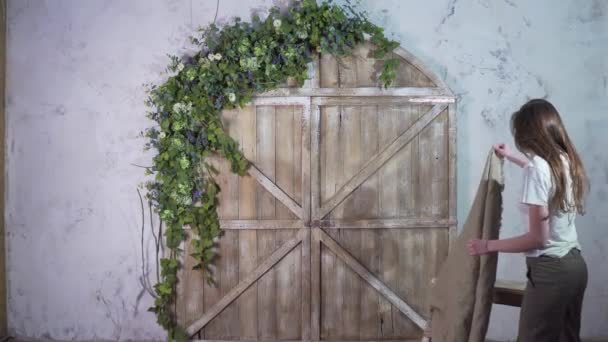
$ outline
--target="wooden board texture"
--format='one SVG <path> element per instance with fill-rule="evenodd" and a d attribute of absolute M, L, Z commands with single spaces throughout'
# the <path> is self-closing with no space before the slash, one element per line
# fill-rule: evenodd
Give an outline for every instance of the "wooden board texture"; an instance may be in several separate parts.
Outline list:
<path fill-rule="evenodd" d="M 180 271 L 176 312 L 180 324 L 190 328 L 193 338 L 203 340 L 277 340 L 288 341 L 311 340 L 417 340 L 422 334 L 420 327 L 428 317 L 428 284 L 447 254 L 451 228 L 455 227 L 454 178 L 454 143 L 453 96 L 416 60 L 409 61 L 397 54 L 402 60 L 395 83 L 390 90 L 376 90 L 380 61 L 371 57 L 371 43 L 356 47 L 352 56 L 341 58 L 321 55 L 311 67 L 312 79 L 302 88 L 284 88 L 257 98 L 244 108 L 223 112 L 222 118 L 225 128 L 239 143 L 244 154 L 255 166 L 248 176 L 239 177 L 231 173 L 228 163 L 216 157 L 213 162 L 220 171 L 217 180 L 221 187 L 219 212 L 224 233 L 219 242 L 218 258 L 213 268 L 214 285 L 206 284 L 199 273 L 190 269 L 195 260 L 184 256 L 184 269 Z"/>

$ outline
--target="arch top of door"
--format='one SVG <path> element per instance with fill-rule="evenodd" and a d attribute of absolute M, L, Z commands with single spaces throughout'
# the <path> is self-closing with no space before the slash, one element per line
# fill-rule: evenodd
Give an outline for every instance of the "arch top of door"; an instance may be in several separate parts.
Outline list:
<path fill-rule="evenodd" d="M 343 97 L 359 97 L 386 96 L 411 97 L 413 102 L 434 102 L 455 103 L 455 96 L 443 80 L 419 59 L 406 49 L 399 47 L 382 59 L 378 59 L 373 56 L 374 46 L 367 36 L 366 41 L 356 46 L 351 55 L 344 57 L 336 57 L 326 54 L 317 55 L 309 66 L 309 79 L 299 88 L 295 82 L 290 82 L 277 89 L 255 95 L 258 97 L 292 97 L 296 96 Z M 396 71 L 396 77 L 392 85 L 386 88 L 381 88 L 378 78 L 382 70 L 382 61 L 393 57 L 400 61 Z"/>

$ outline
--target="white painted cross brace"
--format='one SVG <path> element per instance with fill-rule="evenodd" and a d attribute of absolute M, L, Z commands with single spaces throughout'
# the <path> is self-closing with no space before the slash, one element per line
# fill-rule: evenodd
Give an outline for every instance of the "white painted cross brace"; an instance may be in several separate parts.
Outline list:
<path fill-rule="evenodd" d="M 359 173 L 354 176 L 341 187 L 315 214 L 314 219 L 320 220 L 328 214 L 361 184 L 374 173 L 396 153 L 408 143 L 412 139 L 416 136 L 443 111 L 447 109 L 447 104 L 436 104 L 426 113 L 417 120 L 414 124 L 398 137 L 387 147 L 384 150 L 380 151 L 365 164 Z"/>
<path fill-rule="evenodd" d="M 393 305 L 416 324 L 420 329 L 425 329 L 427 324 L 426 320 L 404 301 L 381 281 L 356 260 L 350 253 L 343 248 L 326 233 L 322 229 L 318 229 L 318 236 L 320 241 L 325 245 L 349 267 L 381 294 Z"/>
<path fill-rule="evenodd" d="M 299 231 L 296 237 L 286 242 L 279 248 L 275 251 L 254 270 L 244 278 L 233 288 L 214 305 L 206 311 L 202 317 L 187 327 L 186 331 L 191 336 L 195 334 L 203 328 L 214 318 L 218 315 L 229 305 L 271 268 L 290 252 L 298 245 L 302 242 L 303 237 L 307 235 L 307 227 Z"/>
<path fill-rule="evenodd" d="M 304 219 L 304 213 L 303 209 L 300 205 L 281 189 L 271 180 L 260 171 L 255 165 L 251 165 L 248 171 L 249 174 L 253 177 L 269 192 L 277 199 L 293 212 L 299 219 Z"/>

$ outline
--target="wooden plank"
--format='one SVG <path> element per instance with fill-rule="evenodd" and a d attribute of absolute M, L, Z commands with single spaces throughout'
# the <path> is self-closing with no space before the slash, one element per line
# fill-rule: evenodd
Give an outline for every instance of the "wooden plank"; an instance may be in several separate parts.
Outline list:
<path fill-rule="evenodd" d="M 219 257 L 216 262 L 220 275 L 219 291 L 221 296 L 227 294 L 233 287 L 237 285 L 239 279 L 238 268 L 234 266 L 239 264 L 239 237 L 237 231 L 225 231 L 220 239 Z M 231 167 L 228 161 L 222 158 L 219 162 L 220 177 L 219 180 L 221 190 L 219 196 L 219 203 L 218 214 L 221 219 L 239 219 L 239 176 L 231 171 Z M 239 336 L 239 318 L 238 303 L 234 303 L 223 310 L 214 321 L 217 321 L 218 327 L 218 335 L 214 338 L 233 338 Z M 233 137 L 240 137 L 240 133 L 239 110 L 230 110 L 223 113 L 222 118 L 223 124 L 229 135 Z"/>
<path fill-rule="evenodd" d="M 222 236 L 220 244 L 220 256 L 217 262 L 221 275 L 220 291 L 220 296 L 224 296 L 230 292 L 238 283 L 238 268 L 234 266 L 239 264 L 239 244 L 237 231 L 227 231 Z M 215 320 L 220 325 L 218 338 L 232 338 L 239 337 L 239 318 L 238 303 L 233 303 L 222 311 Z"/>
<path fill-rule="evenodd" d="M 6 121 L 5 113 L 6 107 L 6 64 L 7 44 L 6 40 L 7 34 L 7 7 L 6 0 L 1 0 L 0 3 L 0 67 L 0 102 L 2 105 L 0 109 L 0 151 L 2 151 L 0 161 L 0 170 L 3 170 L 3 174 L 0 178 L 0 189 L 1 193 L 6 194 L 5 172 L 6 162 L 6 129 L 5 125 Z M 5 220 L 4 215 L 0 219 L 0 336 L 7 336 L 8 332 L 7 321 L 7 285 L 6 268 L 7 262 L 6 255 Z M 0 212 L 5 213 L 5 195 L 0 197 Z"/>
<path fill-rule="evenodd" d="M 275 165 L 276 171 L 276 184 L 286 193 L 295 198 L 296 184 L 300 187 L 301 181 L 300 165 L 301 161 L 300 153 L 301 143 L 300 125 L 301 107 L 287 106 L 277 106 L 275 119 L 276 155 Z M 276 301 L 275 314 L 277 321 L 277 338 L 281 340 L 286 339 L 297 339 L 300 335 L 301 314 L 300 291 L 300 251 L 296 249 L 286 256 L 275 266 L 274 271 L 276 284 L 275 295 Z M 276 245 L 279 246 L 293 238 L 294 230 L 279 230 L 275 232 Z M 276 215 L 277 219 L 292 219 L 296 216 L 287 208 L 277 202 Z"/>
<path fill-rule="evenodd" d="M 346 96 L 360 97 L 361 96 L 392 96 L 415 97 L 427 97 L 429 101 L 433 100 L 440 101 L 455 102 L 454 95 L 444 95 L 444 91 L 440 88 L 432 87 L 398 87 L 390 88 L 368 87 L 346 88 L 335 88 L 331 86 L 338 86 L 335 80 L 333 84 L 329 80 L 329 75 L 322 73 L 321 77 L 322 87 L 318 88 L 280 88 L 257 94 L 255 98 L 272 97 L 301 97 Z M 330 62 L 322 61 L 322 63 L 332 63 Z"/>
<path fill-rule="evenodd" d="M 449 190 L 448 207 L 448 212 L 450 219 L 456 221 L 457 213 L 457 194 L 456 190 L 457 186 L 457 172 L 456 168 L 457 148 L 456 149 L 457 144 L 456 139 L 457 135 L 456 130 L 456 117 L 457 109 L 456 104 L 450 104 L 448 107 L 448 181 Z M 451 246 L 457 235 L 457 221 L 450 228 L 449 232 L 450 246 Z"/>
<path fill-rule="evenodd" d="M 324 246 L 320 244 L 319 248 L 320 252 L 320 305 L 320 339 L 324 340 L 334 338 L 338 338 L 338 330 L 341 325 L 342 304 L 343 298 L 340 294 L 341 288 L 341 284 L 337 281 L 342 277 L 338 273 L 340 270 L 340 262 L 333 253 Z"/>
<path fill-rule="evenodd" d="M 304 206 L 302 192 L 302 184 L 303 186 L 302 175 L 303 166 L 302 157 L 302 113 L 305 107 L 299 106 L 293 106 L 292 120 L 291 121 L 293 136 L 287 138 L 293 141 L 292 165 L 293 163 L 291 182 L 293 184 L 291 192 L 293 198 L 299 205 L 302 211 L 302 215 L 300 219 L 305 220 L 307 215 L 304 212 Z M 293 214 L 292 217 L 299 218 Z"/>
<path fill-rule="evenodd" d="M 426 104 L 435 104 L 440 103 L 451 104 L 456 103 L 456 99 L 454 97 L 448 96 L 422 96 L 418 97 L 410 97 L 407 101 L 411 103 Z"/>
<path fill-rule="evenodd" d="M 402 312 L 421 328 L 425 327 L 426 321 L 422 316 L 417 313 L 406 303 L 389 288 L 376 277 L 372 274 L 345 250 L 328 235 L 321 230 L 319 230 L 321 242 L 326 246 L 362 278 L 385 297 L 388 301 Z"/>
<path fill-rule="evenodd" d="M 444 228 L 438 228 L 432 232 L 433 239 L 433 243 L 431 247 L 434 250 L 425 251 L 424 259 L 428 260 L 427 265 L 425 282 L 420 285 L 426 289 L 424 298 L 426 301 L 423 308 L 427 317 L 430 317 L 430 289 L 428 286 L 434 278 L 436 278 L 448 254 L 449 242 L 449 238 L 448 231 Z"/>
<path fill-rule="evenodd" d="M 311 139 L 310 168 L 311 206 L 311 219 L 318 219 L 318 211 L 321 205 L 321 192 L 324 191 L 324 181 L 321 176 L 321 163 L 325 157 L 324 153 L 325 149 L 321 150 L 320 141 L 321 137 L 320 126 L 321 122 L 320 115 L 320 106 L 312 106 L 311 117 Z"/>
<path fill-rule="evenodd" d="M 294 137 L 294 106 L 275 106 L 275 130 L 274 134 L 275 140 L 275 184 L 280 189 L 283 194 L 287 195 L 300 212 L 302 214 L 301 208 L 296 201 L 295 195 L 294 197 L 296 177 L 294 176 L 296 164 L 295 158 L 296 154 L 295 150 L 299 150 L 300 144 L 299 140 L 295 145 Z M 296 219 L 302 215 L 296 216 L 283 204 L 277 201 L 275 214 L 277 219 Z M 300 177 L 297 177 L 297 181 L 300 182 Z M 297 134 L 298 138 L 300 137 L 299 131 Z M 277 236 L 282 232 L 276 232 Z M 296 156 L 299 157 L 298 151 Z M 293 146 L 299 147 L 297 149 Z"/>
<path fill-rule="evenodd" d="M 318 55 L 316 55 L 312 58 L 312 62 L 310 62 L 307 66 L 307 78 L 304 82 L 302 88 L 318 88 L 319 77 L 318 72 L 319 71 L 318 64 L 317 59 L 318 61 Z"/>
<path fill-rule="evenodd" d="M 447 142 L 446 112 L 442 112 L 439 116 L 430 123 L 419 135 L 419 178 L 417 194 L 418 216 L 438 218 L 448 216 L 448 192 L 447 175 L 448 171 Z"/>
<path fill-rule="evenodd" d="M 338 336 L 345 339 L 358 338 L 359 336 L 361 309 L 361 299 L 360 295 L 361 281 L 355 273 L 347 269 L 345 263 L 336 263 L 339 269 L 336 273 L 339 296 L 342 296 L 342 306 L 337 308 L 343 312 L 340 316 L 341 324 L 338 328 Z M 357 173 L 362 162 L 361 157 L 361 116 L 360 107 L 341 106 L 341 115 L 342 119 L 340 140 L 339 142 L 341 154 L 343 156 L 341 182 Z M 343 231 L 339 230 L 338 242 L 357 257 L 360 252 L 361 246 L 361 234 L 355 230 Z M 356 61 L 352 56 L 344 58 L 340 70 L 341 87 L 349 87 L 356 86 Z M 341 211 L 335 218 L 358 217 L 358 211 L 356 207 L 357 188 L 350 197 L 346 198 L 341 207 Z"/>
<path fill-rule="evenodd" d="M 191 336 L 206 325 L 240 295 L 250 286 L 267 272 L 287 254 L 292 250 L 300 243 L 304 233 L 301 230 L 295 238 L 285 243 L 275 251 L 255 268 L 252 272 L 244 278 L 228 293 L 224 296 L 214 305 L 207 310 L 203 316 L 187 327 L 186 331 Z"/>
<path fill-rule="evenodd" d="M 388 253 L 388 258 L 395 258 L 396 268 L 402 271 L 402 276 L 384 280 L 391 282 L 386 284 L 394 289 L 403 299 L 418 301 L 416 295 L 420 296 L 420 293 L 416 291 L 420 276 L 417 272 L 424 267 L 424 261 L 416 258 L 422 248 L 419 237 L 421 232 L 425 233 L 430 230 L 424 230 L 416 229 L 402 229 L 385 233 L 392 237 L 397 250 L 395 255 Z M 395 163 L 396 173 L 397 217 L 401 218 L 405 217 L 412 221 L 417 221 L 415 209 L 415 197 L 411 195 L 414 191 L 414 185 L 417 181 L 417 168 L 415 162 L 417 158 L 418 139 L 414 136 L 390 161 Z M 399 113 L 396 117 L 395 125 L 397 132 L 403 132 L 419 119 L 421 112 L 421 105 L 402 105 L 395 108 Z M 398 310 L 392 310 L 392 320 L 395 337 L 410 336 L 419 330 L 413 323 Z M 440 220 L 428 220 L 427 224 L 435 223 Z M 414 307 L 419 311 L 421 307 Z M 411 301 L 409 305 L 415 305 Z M 425 108 L 425 113 L 429 108 Z"/>
<path fill-rule="evenodd" d="M 338 82 L 340 88 L 357 88 L 356 60 L 353 55 L 347 55 L 345 56 L 338 57 Z"/>
<path fill-rule="evenodd" d="M 257 154 L 256 163 L 262 172 L 267 175 L 269 180 L 274 184 L 276 171 L 276 140 L 275 136 L 276 110 L 275 106 L 258 106 L 257 111 Z M 271 268 L 258 282 L 258 304 L 257 308 L 258 324 L 258 338 L 276 339 L 277 335 L 276 302 L 276 279 L 275 270 Z M 275 198 L 278 193 L 266 192 L 259 187 L 257 193 L 258 219 L 263 220 L 276 218 Z M 258 263 L 262 261 L 276 249 L 276 231 L 272 230 L 268 231 L 257 230 Z"/>
<path fill-rule="evenodd" d="M 407 50 L 401 47 L 399 47 L 394 50 L 395 54 L 403 58 L 418 69 L 423 73 L 438 87 L 442 90 L 442 94 L 449 95 L 453 95 L 453 94 L 447 85 L 443 80 L 436 76 L 434 72 L 426 67 L 422 61 L 421 61 Z"/>
<path fill-rule="evenodd" d="M 448 242 L 447 235 L 447 231 L 443 228 L 438 228 L 427 230 L 418 230 L 402 231 L 401 233 L 407 235 L 400 238 L 401 243 L 399 249 L 399 268 L 411 276 L 399 280 L 405 284 L 400 284 L 397 290 L 400 296 L 408 302 L 413 309 L 421 315 L 426 318 L 430 317 L 429 307 L 430 291 L 429 285 L 433 277 L 435 277 L 447 253 Z M 421 329 L 407 320 L 401 335 L 413 336 L 411 334 L 422 334 Z"/>
<path fill-rule="evenodd" d="M 303 108 L 300 106 L 276 106 L 276 130 L 275 134 L 276 140 L 276 185 L 293 200 L 301 214 L 300 216 L 296 216 L 286 208 L 284 208 L 282 203 L 277 203 L 277 217 L 286 219 L 290 218 L 294 219 L 303 217 L 304 216 L 301 204 L 302 200 L 302 177 L 301 173 L 302 165 L 302 150 L 301 117 Z"/>
<path fill-rule="evenodd" d="M 271 229 L 299 229 L 304 227 L 303 221 L 299 220 L 242 220 L 220 220 L 221 229 L 226 230 L 248 230 Z"/>
<path fill-rule="evenodd" d="M 273 207 L 274 205 L 274 198 L 278 199 L 281 203 L 291 210 L 297 217 L 301 218 L 304 216 L 303 211 L 300 205 L 277 185 L 263 172 L 255 165 L 251 165 L 248 171 L 248 174 L 255 178 L 262 187 L 272 195 L 273 199 Z M 274 138 L 274 133 L 269 137 Z"/>
<path fill-rule="evenodd" d="M 342 174 L 342 165 L 341 161 L 343 157 L 340 153 L 340 148 L 339 144 L 340 140 L 342 119 L 339 106 L 321 107 L 320 126 L 320 144 L 321 160 L 320 167 L 321 171 L 320 184 L 321 195 L 319 204 L 323 205 L 325 201 L 335 194 L 339 187 L 340 177 Z M 328 214 L 326 212 L 323 216 Z"/>
<path fill-rule="evenodd" d="M 308 228 L 305 236 L 301 245 L 301 273 L 302 291 L 301 295 L 302 301 L 302 311 L 301 316 L 302 326 L 301 339 L 306 340 L 311 340 L 311 294 L 312 288 L 311 279 L 311 231 L 309 226 L 311 213 L 311 198 L 312 194 L 311 181 L 311 108 L 310 101 L 303 109 L 301 117 L 301 152 L 302 156 L 301 161 L 301 166 L 302 170 L 301 175 L 302 207 L 305 215 L 303 219 Z M 318 86 L 315 80 L 310 86 Z"/>
<path fill-rule="evenodd" d="M 321 321 L 321 295 L 322 297 L 321 288 L 321 253 L 320 230 L 319 228 L 311 228 L 311 323 L 310 330 L 311 328 L 310 336 L 312 340 L 320 340 Z"/>
<path fill-rule="evenodd" d="M 398 188 L 395 186 L 398 182 L 398 168 L 397 160 L 394 159 L 394 154 L 401 148 L 400 146 L 378 166 L 379 184 L 378 188 L 379 196 L 379 216 L 385 219 L 395 219 L 398 215 Z M 398 234 L 389 230 L 383 229 L 378 232 L 380 241 L 382 248 L 380 254 L 380 268 L 381 272 L 380 276 L 389 288 L 395 288 L 398 280 L 397 268 L 398 262 Z M 378 108 L 378 121 L 379 133 L 379 146 L 387 146 L 393 137 L 399 136 L 398 126 L 399 112 L 394 106 L 383 106 Z M 388 338 L 395 337 L 395 325 L 393 308 L 389 301 L 385 298 L 381 298 L 379 304 L 379 314 L 381 318 L 381 325 L 380 330 L 383 338 Z M 382 150 L 378 155 L 383 154 Z"/>
<path fill-rule="evenodd" d="M 359 340 L 370 340 L 379 338 L 382 334 L 381 328 L 382 324 L 379 307 L 382 297 L 369 285 L 357 279 L 360 284 Z M 355 198 L 355 207 L 358 214 L 354 217 L 347 217 L 339 222 L 327 222 L 331 225 L 339 224 L 343 228 L 349 227 L 348 222 L 353 223 L 353 227 L 364 221 L 370 222 L 369 218 L 377 218 L 379 213 L 378 188 L 378 181 L 379 177 L 376 172 L 360 185 Z M 361 155 L 359 169 L 364 162 L 370 159 L 379 151 L 378 106 L 372 104 L 360 105 L 361 137 Z M 360 253 L 358 257 L 361 262 L 366 265 L 371 273 L 377 276 L 380 272 L 380 259 L 381 247 L 378 232 L 371 229 L 362 229 L 360 233 L 361 237 Z M 357 86 L 373 86 L 377 84 L 376 73 L 374 66 L 375 60 L 369 57 L 371 44 L 361 44 L 356 48 L 357 62 Z M 365 218 L 369 220 L 361 220 Z"/>
<path fill-rule="evenodd" d="M 342 160 L 343 156 L 340 149 L 340 140 L 342 133 L 342 114 L 339 107 L 323 107 L 321 114 L 321 144 L 322 158 L 321 168 L 322 172 L 321 183 L 321 201 L 333 195 L 338 188 L 343 172 Z M 342 275 L 344 271 L 340 266 L 334 255 L 326 250 L 321 249 L 321 269 L 322 273 L 321 278 L 321 288 L 322 302 L 321 317 L 331 317 L 331 319 L 322 319 L 321 332 L 321 338 L 325 339 L 334 337 L 338 337 L 342 319 L 341 310 L 343 298 L 340 292 L 342 290 L 341 285 Z"/>
<path fill-rule="evenodd" d="M 339 94 L 341 95 L 327 96 L 318 96 L 312 98 L 313 104 L 323 106 L 346 105 L 353 105 L 361 106 L 366 105 L 417 104 L 449 104 L 455 102 L 455 99 L 451 97 L 437 96 L 428 96 L 386 95 L 386 96 L 378 94 L 378 95 L 367 96 L 359 94 L 358 96 L 345 95 Z"/>
<path fill-rule="evenodd" d="M 306 233 L 302 239 L 301 248 L 301 275 L 300 273 L 301 281 L 301 313 L 300 318 L 302 327 L 301 330 L 301 336 L 302 340 L 310 340 L 311 332 L 311 276 L 311 229 L 308 228 L 304 230 Z"/>
<path fill-rule="evenodd" d="M 397 293 L 402 299 L 406 300 L 411 307 L 422 315 L 424 311 L 420 311 L 420 305 L 414 305 L 422 299 L 418 298 L 424 295 L 417 291 L 422 280 L 420 272 L 426 265 L 425 260 L 420 257 L 423 249 L 429 247 L 423 243 L 424 241 L 424 235 L 430 234 L 430 232 L 414 229 L 410 230 L 399 230 L 394 232 L 394 242 L 397 248 L 397 255 L 395 267 L 400 270 L 403 275 L 394 280 L 394 288 Z M 395 332 L 395 336 L 409 336 L 418 329 L 416 325 L 399 311 L 396 310 L 392 312 Z"/>
<path fill-rule="evenodd" d="M 251 103 L 255 106 L 303 106 L 301 107 L 307 106 L 310 102 L 310 97 L 304 96 L 297 96 L 283 97 L 279 96 L 275 97 L 270 96 L 268 97 L 253 97 Z M 284 112 L 288 114 L 290 113 Z"/>
<path fill-rule="evenodd" d="M 336 185 L 339 187 L 359 172 L 362 163 L 361 156 L 361 112 L 360 107 L 340 106 L 340 115 L 339 130 L 337 146 L 338 154 L 341 159 L 339 163 L 342 170 L 337 176 Z M 331 211 L 331 218 L 340 219 L 347 217 L 357 218 L 360 213 L 354 210 L 357 189 L 355 189 L 351 195 L 347 197 L 337 206 Z"/>
<path fill-rule="evenodd" d="M 310 340 L 320 340 L 321 298 L 321 252 L 318 228 L 311 227 L 310 242 Z M 320 132 L 320 106 L 311 106 L 311 116 L 310 121 L 311 139 L 310 144 L 311 148 L 310 155 L 310 196 L 311 216 L 316 218 L 316 213 L 320 207 L 321 185 L 321 171 L 320 166 L 322 157 L 320 147 L 320 141 L 321 137 Z"/>
<path fill-rule="evenodd" d="M 493 303 L 498 304 L 512 306 L 517 307 L 521 307 L 523 296 L 526 286 L 526 282 L 513 282 L 503 281 L 497 280 L 494 289 L 493 299 Z"/>
<path fill-rule="evenodd" d="M 449 155 L 448 146 L 449 142 L 448 135 L 448 114 L 447 110 L 441 113 L 429 126 L 432 136 L 433 141 L 432 146 L 432 154 L 434 158 L 431 159 L 432 179 L 432 216 L 437 218 L 450 216 L 449 209 Z"/>
<path fill-rule="evenodd" d="M 301 248 L 295 248 L 278 263 L 274 268 L 276 279 L 276 300 L 277 338 L 280 340 L 298 339 L 301 335 L 301 324 L 302 320 L 301 311 L 302 304 L 300 295 L 301 291 Z M 289 241 L 286 234 L 277 234 L 277 245 L 282 245 L 285 241 Z"/>
<path fill-rule="evenodd" d="M 420 342 L 420 338 L 415 339 L 411 339 L 382 339 L 381 342 Z M 191 342 L 234 342 L 234 340 L 218 340 L 196 339 L 191 340 Z M 362 342 L 359 340 L 350 340 L 332 339 L 327 340 L 321 340 L 324 342 Z M 277 342 L 274 340 L 260 339 L 255 342 Z M 301 342 L 301 340 L 285 340 L 281 342 Z M 311 342 L 320 342 L 320 340 L 311 340 Z M 375 340 L 370 340 L 373 341 Z"/>
<path fill-rule="evenodd" d="M 397 162 L 398 182 L 398 218 L 416 218 L 415 197 L 411 195 L 415 190 L 415 185 L 418 180 L 417 166 L 418 154 L 418 137 L 416 136 L 396 154 L 394 158 Z M 402 115 L 399 116 L 398 131 L 402 132 L 419 119 L 422 110 L 421 106 L 408 105 L 401 107 Z M 433 226 L 431 222 L 437 222 L 441 220 L 429 220 L 426 222 Z M 424 111 L 429 111 L 425 106 Z"/>
<path fill-rule="evenodd" d="M 241 338 L 252 339 L 257 338 L 257 284 L 253 284 L 248 288 L 238 297 L 237 304 L 239 312 L 239 329 Z M 257 265 L 257 231 L 244 229 L 239 231 L 239 249 L 240 253 L 238 263 L 239 281 L 248 276 L 254 270 Z M 251 105 L 241 110 L 239 115 L 240 133 L 240 145 L 243 153 L 246 158 L 251 161 L 256 161 L 256 114 L 255 107 Z M 247 175 L 239 179 L 239 222 L 246 223 L 264 222 L 256 220 L 257 216 L 256 194 L 257 182 L 253 177 Z M 220 223 L 223 229 L 227 224 L 226 221 Z"/>
<path fill-rule="evenodd" d="M 356 63 L 356 75 L 357 79 L 356 81 L 357 87 L 378 87 L 377 72 L 375 67 L 376 63 L 376 59 L 374 59 L 372 53 L 372 49 L 373 45 L 370 43 L 366 43 L 362 44 L 358 44 L 354 50 L 354 54 L 357 58 Z"/>
<path fill-rule="evenodd" d="M 434 87 L 435 85 L 432 80 L 427 77 L 423 72 L 414 65 L 410 63 L 406 60 L 401 59 L 397 54 L 393 53 L 387 55 L 387 57 L 392 58 L 397 58 L 401 60 L 395 71 L 396 72 L 396 76 L 392 85 L 396 87 Z"/>
<path fill-rule="evenodd" d="M 311 204 L 311 106 L 309 101 L 302 109 L 300 116 L 297 120 L 299 120 L 300 132 L 301 135 L 300 140 L 301 145 L 300 150 L 299 166 L 300 174 L 300 185 L 295 184 L 296 196 L 299 196 L 301 200 L 301 206 L 303 210 L 304 217 L 302 219 L 306 222 L 310 222 Z"/>
<path fill-rule="evenodd" d="M 385 149 L 377 154 L 363 166 L 362 170 L 345 184 L 328 200 L 323 205 L 319 212 L 319 217 L 323 218 L 339 203 L 366 179 L 386 162 L 398 151 L 413 138 L 419 134 L 421 130 L 425 128 L 431 121 L 445 109 L 445 105 L 435 105 L 430 111 L 426 113 L 407 130 L 396 139 Z"/>
<path fill-rule="evenodd" d="M 339 88 L 338 68 L 338 64 L 336 58 L 330 54 L 325 53 L 320 55 L 319 66 L 320 88 L 314 88 L 310 89 L 313 91 L 310 96 L 316 96 L 317 92 L 321 89 L 326 88 L 332 89 Z"/>
<path fill-rule="evenodd" d="M 360 340 L 369 340 L 378 338 L 381 334 L 381 321 L 379 304 L 381 299 L 380 295 L 365 282 L 361 287 L 361 310 L 359 336 Z M 361 106 L 361 122 L 366 124 L 361 126 L 362 130 L 361 141 L 361 161 L 366 161 L 378 152 L 379 146 L 378 116 L 376 106 Z M 361 248 L 360 259 L 363 264 L 367 266 L 370 272 L 377 276 L 380 272 L 380 260 L 381 246 L 378 232 L 371 229 L 361 229 Z M 358 196 L 356 200 L 356 209 L 366 217 L 378 217 L 379 210 L 378 191 L 378 174 L 374 173 L 360 187 Z M 367 228 L 375 227 L 378 220 L 351 220 L 352 226 L 363 226 Z M 359 70 L 365 67 L 364 61 L 358 59 L 358 83 L 362 82 Z M 339 224 L 344 228 L 349 227 L 348 221 L 344 220 L 340 222 L 327 222 L 331 225 Z M 364 225 L 361 221 L 367 221 Z"/>
<path fill-rule="evenodd" d="M 182 262 L 182 267 L 179 271 L 178 276 L 179 281 L 177 287 L 177 291 L 178 295 L 176 296 L 178 313 L 177 320 L 183 325 L 188 325 L 193 321 L 200 317 L 204 312 L 204 285 L 205 281 L 201 271 L 192 269 L 198 262 L 190 255 L 192 251 L 191 240 L 193 235 L 192 231 L 186 231 L 187 239 L 184 243 L 184 250 Z"/>
<path fill-rule="evenodd" d="M 309 68 L 310 84 L 310 88 L 320 88 L 320 58 L 319 54 L 316 54 L 313 58 L 311 71 Z"/>

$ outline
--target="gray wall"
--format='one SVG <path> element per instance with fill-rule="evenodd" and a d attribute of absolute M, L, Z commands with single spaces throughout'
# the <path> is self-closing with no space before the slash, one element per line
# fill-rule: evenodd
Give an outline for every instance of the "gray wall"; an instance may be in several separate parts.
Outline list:
<path fill-rule="evenodd" d="M 144 179 L 142 170 L 130 164 L 148 165 L 151 155 L 142 153 L 143 140 L 137 137 L 141 129 L 150 125 L 145 116 L 143 83 L 162 79 L 160 73 L 167 63 L 166 53 L 178 53 L 187 47 L 186 37 L 193 27 L 213 21 L 216 5 L 214 0 L 136 1 L 35 1 L 13 0 L 8 5 L 7 134 L 7 206 L 6 211 L 9 327 L 15 335 L 61 339 L 160 339 L 164 332 L 156 326 L 154 316 L 146 311 L 152 299 L 143 293 L 139 280 L 142 265 L 139 244 L 141 221 L 136 185 Z M 557 105 L 583 158 L 592 182 L 587 215 L 577 221 L 585 256 L 592 272 L 584 307 L 583 336 L 608 338 L 608 274 L 605 270 L 608 257 L 608 209 L 608 161 L 605 150 L 608 139 L 608 1 L 426 0 L 362 1 L 374 22 L 386 27 L 386 32 L 437 72 L 458 95 L 458 218 L 462 222 L 466 217 L 489 146 L 496 141 L 512 142 L 508 128 L 509 114 L 529 97 L 547 97 Z M 524 224 L 516 205 L 522 171 L 507 166 L 503 237 L 523 232 Z M 518 310 L 496 306 L 493 312 L 489 337 L 499 341 L 515 338 Z M 249 17 L 251 10 L 267 9 L 274 1 L 220 0 L 219 21 L 235 16 Z M 499 278 L 524 280 L 523 257 L 500 255 Z M 151 248 L 151 235 L 146 233 L 146 245 Z"/>

